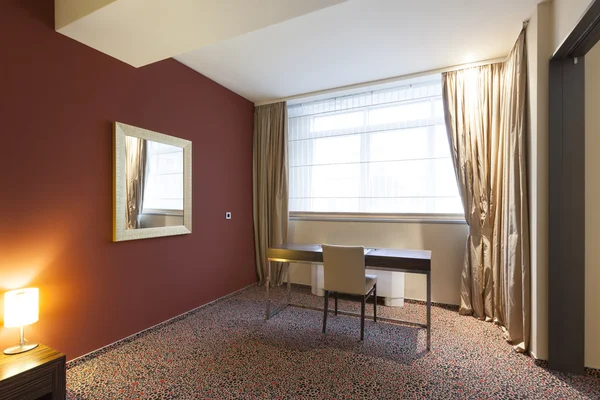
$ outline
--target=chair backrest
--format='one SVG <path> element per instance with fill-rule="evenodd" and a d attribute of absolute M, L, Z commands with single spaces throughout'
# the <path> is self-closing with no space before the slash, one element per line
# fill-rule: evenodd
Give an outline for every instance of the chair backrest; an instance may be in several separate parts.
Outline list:
<path fill-rule="evenodd" d="M 365 294 L 365 285 L 366 281 L 365 274 L 365 263 L 364 248 L 359 246 L 344 246 L 322 245 L 323 255 L 324 287 L 325 290 L 350 294 Z"/>

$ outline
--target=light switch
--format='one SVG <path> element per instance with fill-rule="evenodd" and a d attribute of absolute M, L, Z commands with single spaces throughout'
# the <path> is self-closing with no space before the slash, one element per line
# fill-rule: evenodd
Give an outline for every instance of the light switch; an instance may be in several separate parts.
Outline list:
<path fill-rule="evenodd" d="M 231 212 L 226 212 L 225 218 L 227 219 L 231 219 L 232 215 L 231 216 Z"/>

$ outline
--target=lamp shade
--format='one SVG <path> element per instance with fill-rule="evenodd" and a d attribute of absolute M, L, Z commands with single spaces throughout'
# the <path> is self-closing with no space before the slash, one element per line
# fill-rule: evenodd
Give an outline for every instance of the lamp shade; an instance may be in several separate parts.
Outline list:
<path fill-rule="evenodd" d="M 4 325 L 7 327 L 20 327 L 34 323 L 38 321 L 39 307 L 39 288 L 25 288 L 6 292 L 4 296 Z"/>

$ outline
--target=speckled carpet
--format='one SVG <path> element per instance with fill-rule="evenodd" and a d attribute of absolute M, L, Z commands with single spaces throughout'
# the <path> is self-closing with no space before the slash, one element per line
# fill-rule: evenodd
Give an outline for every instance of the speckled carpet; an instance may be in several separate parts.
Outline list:
<path fill-rule="evenodd" d="M 364 342 L 359 341 L 360 320 L 354 317 L 329 315 L 327 334 L 322 334 L 322 312 L 289 307 L 268 321 L 264 321 L 264 289 L 254 286 L 108 348 L 68 364 L 67 387 L 69 398 L 85 400 L 114 399 L 600 399 L 600 379 L 593 370 L 582 376 L 553 372 L 535 364 L 528 356 L 515 353 L 503 339 L 499 327 L 470 317 L 459 316 L 456 311 L 440 307 L 432 308 L 432 352 L 425 351 L 425 329 L 403 325 L 366 321 Z M 408 303 L 402 308 L 378 307 L 378 315 L 424 320 L 425 306 L 417 303 Z M 311 295 L 308 289 L 295 287 L 294 302 L 321 307 L 323 299 Z M 357 311 L 360 303 L 340 300 L 340 309 Z M 276 288 L 275 297 L 283 300 L 284 291 Z"/>

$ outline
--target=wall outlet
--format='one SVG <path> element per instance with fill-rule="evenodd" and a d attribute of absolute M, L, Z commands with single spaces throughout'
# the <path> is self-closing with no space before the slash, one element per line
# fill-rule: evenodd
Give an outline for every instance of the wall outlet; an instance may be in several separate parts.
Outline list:
<path fill-rule="evenodd" d="M 229 220 L 232 217 L 231 212 L 227 212 L 226 211 L 225 218 Z"/>

